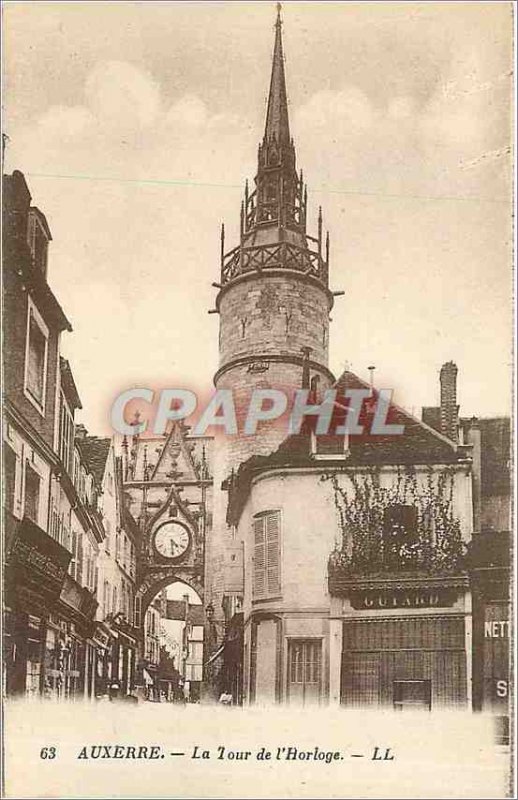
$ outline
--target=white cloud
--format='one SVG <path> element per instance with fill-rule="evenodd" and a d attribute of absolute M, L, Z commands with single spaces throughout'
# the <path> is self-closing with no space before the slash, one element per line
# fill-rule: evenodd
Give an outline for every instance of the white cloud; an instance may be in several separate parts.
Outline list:
<path fill-rule="evenodd" d="M 85 87 L 85 96 L 88 105 L 99 120 L 118 129 L 149 126 L 156 120 L 160 105 L 160 90 L 158 84 L 144 71 L 127 62 L 117 61 L 99 63 L 88 76 Z"/>

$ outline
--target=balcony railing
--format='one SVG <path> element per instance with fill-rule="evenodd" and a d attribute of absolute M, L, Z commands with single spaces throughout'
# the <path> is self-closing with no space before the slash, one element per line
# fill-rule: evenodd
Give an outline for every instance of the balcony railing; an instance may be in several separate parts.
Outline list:
<path fill-rule="evenodd" d="M 237 276 L 255 271 L 259 273 L 264 270 L 275 269 L 285 269 L 294 270 L 317 278 L 327 285 L 328 275 L 328 267 L 327 263 L 318 251 L 303 247 L 287 242 L 247 247 L 238 246 L 226 254 L 223 259 L 221 275 L 221 283 L 226 284 Z M 312 237 L 307 236 L 308 240 L 315 241 Z"/>

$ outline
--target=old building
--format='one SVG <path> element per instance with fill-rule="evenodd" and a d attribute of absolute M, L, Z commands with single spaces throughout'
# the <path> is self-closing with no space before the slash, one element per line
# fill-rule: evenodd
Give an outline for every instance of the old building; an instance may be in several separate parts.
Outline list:
<path fill-rule="evenodd" d="M 146 614 L 157 596 L 163 597 L 163 590 L 172 583 L 183 582 L 197 592 L 202 601 L 205 582 L 205 568 L 210 569 L 210 560 L 206 558 L 206 547 L 210 548 L 210 532 L 212 524 L 212 485 L 211 468 L 213 440 L 208 436 L 193 436 L 186 425 L 174 422 L 165 436 L 134 435 L 114 444 L 119 450 L 122 509 L 127 530 L 133 532 L 136 545 L 136 581 L 135 585 L 134 624 L 140 633 L 139 644 L 141 657 Z M 189 635 L 185 655 L 190 655 L 188 671 L 198 690 L 200 652 L 193 658 L 192 648 L 202 651 L 201 637 L 195 636 L 191 647 Z M 142 670 L 152 673 L 143 662 L 137 672 L 136 681 L 142 685 L 145 677 Z M 183 667 L 179 656 L 174 667 L 182 673 Z M 166 610 L 162 609 L 162 618 L 170 618 Z M 189 624 L 190 611 L 186 619 L 185 615 L 181 618 Z"/>
<path fill-rule="evenodd" d="M 105 646 L 97 665 L 98 685 L 97 693 L 102 694 L 110 685 L 117 684 L 122 695 L 130 694 L 135 684 L 139 663 L 139 649 L 141 645 L 141 631 L 135 624 L 134 604 L 137 563 L 137 554 L 140 543 L 138 530 L 128 513 L 123 495 L 122 470 L 122 458 L 116 454 L 115 442 L 109 438 L 101 438 L 87 435 L 84 430 L 77 444 L 92 464 L 101 488 L 99 509 L 106 535 L 98 554 L 98 638 L 104 641 Z"/>
<path fill-rule="evenodd" d="M 310 423 L 299 436 L 286 437 L 285 419 L 261 425 L 254 436 L 229 437 L 215 452 L 214 524 L 207 554 L 209 561 L 205 591 L 209 633 L 214 642 L 206 660 L 209 678 L 248 703 L 288 702 L 424 708 L 481 706 L 484 681 L 500 686 L 492 676 L 507 658 L 502 643 L 481 646 L 482 624 L 500 632 L 507 592 L 504 575 L 508 566 L 496 542 L 509 528 L 507 466 L 490 467 L 491 453 L 506 424 L 486 422 L 486 450 L 478 446 L 477 424 L 460 420 L 456 397 L 456 366 L 450 362 L 441 370 L 441 401 L 437 409 L 424 410 L 421 422 L 392 403 L 388 419 L 404 428 L 402 435 L 347 434 L 319 437 Z M 227 254 L 222 230 L 220 279 L 215 309 L 220 316 L 220 362 L 214 385 L 234 391 L 240 428 L 252 389 L 308 389 L 308 403 L 319 404 L 324 389 L 333 387 L 341 398 L 334 412 L 343 424 L 346 390 L 364 391 L 362 416 L 368 428 L 379 393 L 355 375 L 346 371 L 336 383 L 328 367 L 329 315 L 336 293 L 329 289 L 329 235 L 323 247 L 321 211 L 315 239 L 307 234 L 308 202 L 302 175 L 296 172 L 294 145 L 290 134 L 280 16 L 278 12 L 266 122 L 253 192 L 245 187 L 239 244 Z M 478 534 L 496 527 L 487 547 Z M 217 492 L 228 491 L 228 502 Z"/>
<path fill-rule="evenodd" d="M 162 605 L 159 597 L 156 597 L 150 604 L 145 614 L 144 623 L 144 640 L 142 674 L 145 691 L 145 696 L 149 699 L 159 697 L 160 686 L 158 673 L 160 665 L 161 633 Z"/>
<path fill-rule="evenodd" d="M 214 378 L 215 388 L 232 390 L 240 431 L 236 436 L 195 436 L 183 422 L 173 421 L 164 437 L 141 432 L 138 409 L 129 435 L 121 439 L 90 436 L 74 417 L 82 405 L 70 365 L 60 354 L 60 334 L 72 328 L 46 280 L 50 232 L 45 216 L 33 206 L 25 179 L 18 171 L 5 178 L 4 254 L 5 348 L 4 499 L 7 541 L 4 684 L 9 694 L 24 693 L 60 697 L 94 697 L 116 685 L 122 696 L 147 685 L 160 697 L 161 678 L 169 686 L 189 685 L 190 699 L 214 700 L 231 694 L 234 703 L 281 703 L 403 708 L 474 707 L 505 717 L 508 705 L 510 538 L 509 419 L 462 418 L 456 396 L 457 366 L 450 361 L 440 369 L 440 404 L 423 409 L 421 421 L 391 403 L 387 423 L 401 427 L 397 434 L 371 431 L 380 392 L 347 369 L 337 381 L 329 368 L 330 313 L 338 292 L 330 288 L 330 244 L 319 209 L 314 212 L 316 236 L 310 235 L 308 193 L 290 132 L 280 11 L 277 16 L 266 120 L 253 188 L 245 186 L 238 245 L 227 251 L 223 227 L 215 311 L 219 316 L 219 363 Z M 287 436 L 286 414 L 243 436 L 243 424 L 253 391 L 285 390 L 288 410 L 296 390 L 305 390 L 309 409 L 301 432 Z M 315 424 L 326 389 L 337 391 L 330 434 L 320 434 Z M 181 643 L 176 655 L 164 650 L 161 620 L 181 621 Z M 165 587 L 179 580 L 198 593 L 200 604 L 166 599 Z M 352 416 L 350 391 L 362 394 L 360 419 L 365 431 L 335 430 Z"/>
<path fill-rule="evenodd" d="M 423 419 L 438 430 L 447 431 L 453 440 L 471 445 L 472 455 L 473 535 L 469 562 L 473 600 L 473 709 L 492 712 L 503 720 L 503 736 L 506 732 L 509 698 L 509 686 L 511 621 L 510 606 L 511 550 L 511 486 L 510 469 L 511 447 L 509 418 L 465 418 L 460 416 L 456 390 L 457 366 L 451 362 L 442 366 L 440 377 L 440 406 L 423 408 Z"/>
<path fill-rule="evenodd" d="M 241 210 L 240 240 L 237 246 L 227 252 L 222 228 L 220 278 L 215 304 L 219 317 L 219 367 L 213 380 L 217 389 L 232 389 L 240 434 L 218 441 L 214 466 L 214 523 L 207 551 L 208 566 L 205 595 L 213 610 L 219 657 L 210 656 L 211 679 L 220 690 L 222 682 L 234 685 L 236 698 L 240 696 L 241 664 L 236 658 L 236 642 L 240 642 L 241 608 L 244 593 L 243 540 L 227 517 L 227 498 L 223 488 L 242 462 L 255 454 L 267 454 L 278 446 L 286 434 L 286 414 L 276 422 L 262 424 L 256 435 L 241 435 L 245 411 L 254 390 L 282 389 L 291 400 L 294 390 L 304 386 L 321 392 L 335 381 L 328 365 L 329 317 L 335 295 L 329 288 L 329 235 L 323 236 L 321 208 L 316 213 L 316 237 L 307 232 L 310 212 L 303 174 L 297 170 L 295 149 L 289 126 L 280 12 L 277 16 L 270 86 L 264 133 L 258 152 L 258 163 L 254 188 L 249 190 L 247 182 Z M 225 640 L 229 646 L 220 648 Z"/>
<path fill-rule="evenodd" d="M 388 421 L 405 427 L 404 435 L 376 435 L 316 436 L 311 425 L 299 435 L 290 437 L 269 457 L 254 457 L 242 465 L 230 491 L 230 516 L 245 544 L 244 647 L 245 702 L 340 703 L 345 705 L 436 706 L 468 705 L 471 700 L 471 595 L 465 557 L 472 532 L 471 461 L 467 451 L 392 404 Z M 336 384 L 340 398 L 350 389 L 370 391 L 368 385 L 347 371 Z M 367 405 L 360 418 L 367 429 L 369 412 Z"/>
<path fill-rule="evenodd" d="M 96 601 L 96 558 L 104 533 L 95 512 L 96 498 L 89 469 L 74 444 L 74 413 L 81 405 L 69 363 L 60 356 L 60 335 L 72 329 L 47 280 L 50 230 L 44 214 L 31 203 L 31 196 L 22 172 L 4 176 L 4 243 L 3 259 L 5 383 L 4 396 L 4 505 L 6 565 L 4 686 L 8 695 L 19 694 L 70 697 L 92 696 L 96 644 L 92 639 Z"/>

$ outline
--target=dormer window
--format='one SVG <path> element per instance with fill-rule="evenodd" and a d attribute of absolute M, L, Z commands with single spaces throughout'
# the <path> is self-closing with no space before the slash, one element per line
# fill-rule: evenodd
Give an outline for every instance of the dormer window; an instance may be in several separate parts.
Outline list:
<path fill-rule="evenodd" d="M 47 272 L 48 244 L 52 237 L 44 216 L 37 208 L 31 208 L 29 212 L 28 229 L 28 243 L 31 253 L 34 266 L 41 271 L 46 278 Z"/>

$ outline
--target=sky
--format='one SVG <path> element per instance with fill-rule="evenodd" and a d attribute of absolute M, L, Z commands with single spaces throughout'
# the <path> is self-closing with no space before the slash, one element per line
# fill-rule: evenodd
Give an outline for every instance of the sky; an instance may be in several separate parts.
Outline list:
<path fill-rule="evenodd" d="M 62 350 L 71 363 L 83 405 L 79 418 L 93 434 L 109 434 L 109 409 L 117 393 L 132 386 L 208 388 L 218 364 L 218 317 L 207 313 L 213 306 L 219 272 L 219 227 L 224 220 L 229 248 L 236 243 L 244 178 L 254 179 L 258 143 L 262 137 L 273 46 L 275 4 L 267 2 L 4 3 L 4 129 L 8 136 L 4 170 L 20 169 L 26 175 L 34 203 L 46 214 L 52 233 L 48 279 L 71 321 L 74 331 L 63 335 Z M 330 288 L 345 291 L 332 310 L 330 366 L 337 376 L 345 366 L 368 380 L 368 365 L 376 365 L 375 385 L 394 390 L 396 401 L 419 416 L 421 406 L 437 404 L 441 363 L 453 359 L 459 367 L 458 394 L 462 415 L 488 416 L 510 413 L 512 302 L 512 251 L 510 142 L 512 8 L 510 3 L 287 3 L 283 4 L 283 29 L 291 130 L 309 191 L 309 232 L 314 234 L 319 204 L 331 236 Z"/>

